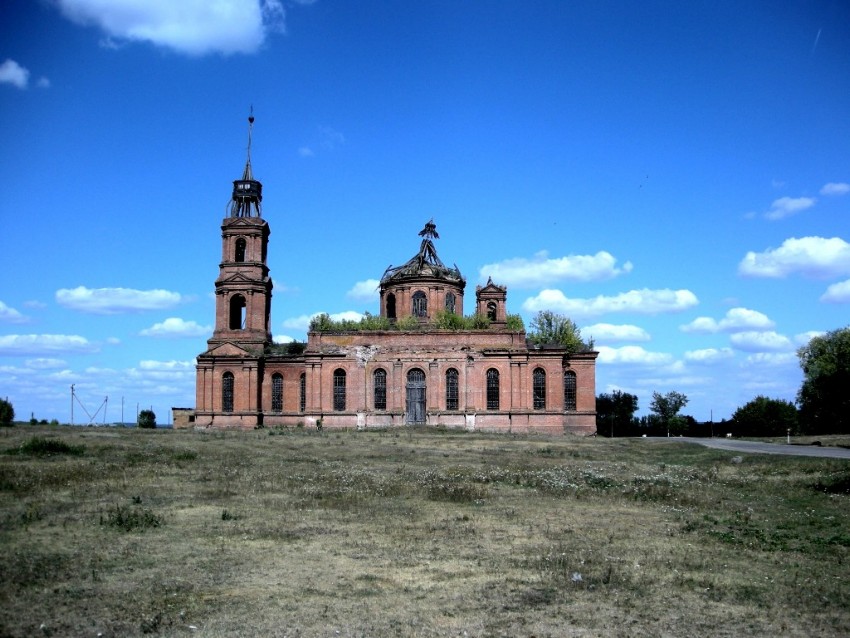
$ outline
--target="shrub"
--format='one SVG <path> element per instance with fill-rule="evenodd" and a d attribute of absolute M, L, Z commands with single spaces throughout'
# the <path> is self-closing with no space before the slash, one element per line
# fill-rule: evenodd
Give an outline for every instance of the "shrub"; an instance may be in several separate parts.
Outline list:
<path fill-rule="evenodd" d="M 35 436 L 23 443 L 17 450 L 11 450 L 10 453 L 17 453 L 42 457 L 64 454 L 78 456 L 84 453 L 84 446 L 73 446 L 61 441 L 54 439 Z"/>

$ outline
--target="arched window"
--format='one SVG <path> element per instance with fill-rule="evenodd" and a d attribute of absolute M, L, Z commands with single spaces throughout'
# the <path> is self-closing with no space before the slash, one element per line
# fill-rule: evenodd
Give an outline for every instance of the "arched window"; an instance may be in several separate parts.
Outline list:
<path fill-rule="evenodd" d="M 453 368 L 451 368 L 446 371 L 446 389 L 445 393 L 446 397 L 446 410 L 459 410 L 459 374 L 457 370 Z"/>
<path fill-rule="evenodd" d="M 488 410 L 500 410 L 500 397 L 499 374 L 498 370 L 492 368 L 487 370 L 486 377 L 486 406 Z"/>
<path fill-rule="evenodd" d="M 300 378 L 300 387 L 299 410 L 302 414 L 306 409 L 306 373 L 301 373 Z"/>
<path fill-rule="evenodd" d="M 333 411 L 345 411 L 346 407 L 346 372 L 342 369 L 336 369 L 333 374 Z"/>
<path fill-rule="evenodd" d="M 533 372 L 533 408 L 536 410 L 542 410 L 546 408 L 546 372 L 541 368 L 536 368 Z"/>
<path fill-rule="evenodd" d="M 492 321 L 497 321 L 497 307 L 496 303 L 491 301 L 487 305 L 487 317 Z"/>
<path fill-rule="evenodd" d="M 456 296 L 451 292 L 447 292 L 445 299 L 445 303 L 446 311 L 451 313 L 455 313 L 456 305 Z"/>
<path fill-rule="evenodd" d="M 272 376 L 272 386 L 271 409 L 274 412 L 282 412 L 283 408 L 283 374 L 277 373 Z"/>
<path fill-rule="evenodd" d="M 246 248 L 247 244 L 245 239 L 240 237 L 236 240 L 235 247 L 235 262 L 244 262 L 246 254 Z"/>
<path fill-rule="evenodd" d="M 423 318 L 427 317 L 427 299 L 425 293 L 421 291 L 418 291 L 414 293 L 412 298 L 413 304 L 412 312 L 413 316 Z"/>
<path fill-rule="evenodd" d="M 234 406 L 234 375 L 230 372 L 225 372 L 222 377 L 222 411 L 226 413 L 233 412 Z"/>
<path fill-rule="evenodd" d="M 577 399 L 577 392 L 576 373 L 568 369 L 564 374 L 564 407 L 565 411 L 576 411 Z"/>
<path fill-rule="evenodd" d="M 246 303 L 245 298 L 241 295 L 237 294 L 232 296 L 230 300 L 229 327 L 232 330 L 239 330 L 245 328 Z"/>
<path fill-rule="evenodd" d="M 387 318 L 394 319 L 396 318 L 396 298 L 394 294 L 391 293 L 387 295 L 386 302 L 386 312 Z"/>
<path fill-rule="evenodd" d="M 374 391 L 374 409 L 379 410 L 386 410 L 386 381 L 387 375 L 385 370 L 381 369 L 376 369 L 373 374 Z"/>

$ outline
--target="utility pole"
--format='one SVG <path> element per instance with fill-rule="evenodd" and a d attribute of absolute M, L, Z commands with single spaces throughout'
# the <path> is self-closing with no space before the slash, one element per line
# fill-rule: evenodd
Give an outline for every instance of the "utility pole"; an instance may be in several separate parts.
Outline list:
<path fill-rule="evenodd" d="M 73 383 L 70 387 L 71 391 L 71 424 L 73 427 L 74 423 L 74 385 Z"/>

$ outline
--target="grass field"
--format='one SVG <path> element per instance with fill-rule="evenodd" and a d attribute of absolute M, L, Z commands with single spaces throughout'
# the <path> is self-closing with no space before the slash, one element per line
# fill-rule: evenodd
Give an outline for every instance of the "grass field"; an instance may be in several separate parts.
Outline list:
<path fill-rule="evenodd" d="M 319 432 L 276 430 L 216 432 L 22 426 L 0 430 L 0 636 L 535 636 L 850 636 L 850 461 L 773 456 L 742 456 L 681 443 L 615 439 L 494 435 L 441 431 Z"/>

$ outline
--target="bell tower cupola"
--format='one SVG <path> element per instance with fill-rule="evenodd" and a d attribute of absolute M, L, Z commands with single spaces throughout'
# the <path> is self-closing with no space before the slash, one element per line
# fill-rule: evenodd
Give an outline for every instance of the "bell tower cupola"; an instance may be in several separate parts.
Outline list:
<path fill-rule="evenodd" d="M 253 177 L 251 162 L 252 131 L 254 119 L 253 108 L 248 119 L 249 124 L 248 133 L 247 159 L 242 178 L 233 181 L 233 189 L 232 200 L 228 206 L 228 217 L 261 217 L 262 184 Z"/>

